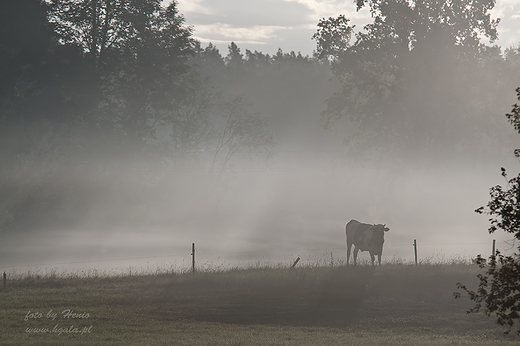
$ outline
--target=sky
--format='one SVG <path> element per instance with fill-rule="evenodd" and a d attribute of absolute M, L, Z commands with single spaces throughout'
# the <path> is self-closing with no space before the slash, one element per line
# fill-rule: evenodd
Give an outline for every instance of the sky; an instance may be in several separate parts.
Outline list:
<path fill-rule="evenodd" d="M 260 51 L 269 54 L 275 54 L 279 47 L 285 52 L 295 51 L 300 52 L 304 55 L 312 55 L 316 43 L 311 38 L 316 30 L 316 25 L 321 18 L 334 17 L 344 13 L 358 29 L 371 21 L 369 11 L 365 8 L 357 13 L 354 1 L 324 0 L 179 0 L 179 10 L 185 16 L 186 24 L 194 27 L 194 37 L 206 45 L 210 42 L 217 46 L 224 56 L 227 52 L 227 47 L 233 40 L 245 53 L 245 49 Z M 495 42 L 501 47 L 506 48 L 520 45 L 520 0 L 497 0 L 496 5 L 492 13 L 492 18 L 502 18 L 499 27 L 499 40 Z"/>

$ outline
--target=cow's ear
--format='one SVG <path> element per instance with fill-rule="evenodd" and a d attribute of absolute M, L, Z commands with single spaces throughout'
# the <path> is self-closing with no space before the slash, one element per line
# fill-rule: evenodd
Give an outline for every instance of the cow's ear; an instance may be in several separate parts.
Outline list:
<path fill-rule="evenodd" d="M 384 230 L 386 232 L 390 231 L 389 230 L 389 228 L 385 227 Z"/>

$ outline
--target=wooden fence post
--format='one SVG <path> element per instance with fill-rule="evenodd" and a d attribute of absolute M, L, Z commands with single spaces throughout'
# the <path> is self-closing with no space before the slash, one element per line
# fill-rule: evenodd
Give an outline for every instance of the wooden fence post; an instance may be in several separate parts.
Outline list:
<path fill-rule="evenodd" d="M 293 269 L 297 264 L 300 260 L 300 257 L 297 257 L 297 258 L 294 262 L 290 268 L 291 269 Z"/>
<path fill-rule="evenodd" d="M 493 239 L 492 248 L 492 259 L 496 258 L 495 257 L 495 247 L 496 241 L 497 240 Z"/>
<path fill-rule="evenodd" d="M 6 286 L 7 277 L 6 279 L 6 273 L 4 270 L 3 277 L 3 287 L 5 290 Z"/>
<path fill-rule="evenodd" d="M 414 248 L 415 260 L 415 265 L 419 264 L 418 263 L 417 248 L 417 243 L 415 238 L 414 241 L 414 245 L 413 243 Z"/>
<path fill-rule="evenodd" d="M 195 275 L 195 243 L 192 243 L 192 254 L 191 252 L 192 258 L 192 275 Z"/>

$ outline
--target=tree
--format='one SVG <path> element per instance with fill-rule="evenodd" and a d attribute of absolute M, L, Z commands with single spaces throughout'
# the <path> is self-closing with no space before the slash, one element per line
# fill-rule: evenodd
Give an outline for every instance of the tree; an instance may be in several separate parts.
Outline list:
<path fill-rule="evenodd" d="M 520 322 L 520 245 L 517 252 L 510 256 L 505 256 L 498 251 L 490 257 L 488 263 L 479 255 L 478 260 L 480 268 L 485 269 L 485 273 L 477 275 L 480 281 L 477 291 L 469 290 L 466 286 L 458 283 L 457 287 L 468 294 L 470 299 L 476 302 L 476 306 L 467 312 L 478 312 L 483 308 L 487 317 L 496 314 L 499 325 L 506 325 L 510 328 L 514 326 L 515 322 Z M 499 229 L 514 235 L 515 240 L 520 240 L 520 174 L 516 177 L 507 181 L 506 170 L 501 167 L 502 175 L 507 182 L 506 189 L 499 185 L 495 186 L 490 189 L 491 200 L 486 207 L 480 207 L 475 211 L 480 214 L 486 214 L 491 215 L 489 233 L 493 233 Z M 505 116 L 520 134 L 520 104 L 516 103 L 512 111 Z M 520 102 L 520 88 L 516 88 L 518 98 Z M 515 156 L 519 157 L 519 149 L 515 149 Z M 456 292 L 455 297 L 460 299 L 460 292 Z M 516 332 L 520 335 L 520 326 Z"/>
<path fill-rule="evenodd" d="M 128 0 L 1 0 L 0 5 L 0 158 L 0 194 L 4 197 L 0 203 L 0 224 L 2 229 L 23 230 L 42 228 L 49 221 L 55 227 L 61 222 L 69 222 L 91 203 L 95 204 L 107 184 L 113 184 L 119 172 L 125 171 L 127 157 L 159 161 L 159 152 L 154 151 L 157 140 L 154 126 L 174 104 L 187 95 L 192 69 L 189 59 L 193 52 L 192 28 L 184 26 L 184 17 L 178 12 L 176 0 L 164 7 L 162 1 Z M 136 175 L 134 187 L 143 184 L 143 178 Z M 97 186 L 88 193 L 83 190 L 87 187 Z M 88 184 L 89 178 L 97 183 Z"/>
<path fill-rule="evenodd" d="M 211 129 L 210 118 L 214 110 L 217 100 L 220 96 L 218 92 L 202 81 L 193 77 L 185 87 L 185 95 L 172 105 L 164 115 L 162 120 L 158 126 L 167 126 L 169 137 L 166 142 L 168 147 L 171 151 L 171 155 L 183 164 L 199 160 L 197 154 L 201 152 L 206 148 L 211 145 Z"/>
<path fill-rule="evenodd" d="M 90 77 L 89 86 L 91 94 L 90 111 L 90 118 L 83 120 L 94 130 L 101 128 L 113 134 L 117 132 L 125 145 L 134 144 L 138 147 L 154 136 L 152 125 L 154 121 L 165 109 L 170 107 L 176 94 L 180 93 L 184 87 L 181 83 L 182 76 L 191 70 L 189 59 L 194 52 L 194 41 L 191 37 L 192 27 L 184 27 L 184 17 L 178 13 L 176 0 L 164 7 L 161 0 L 146 1 L 138 0 L 66 0 L 64 1 L 50 1 L 51 11 L 49 17 L 54 24 L 61 43 L 79 47 L 85 55 Z"/>
<path fill-rule="evenodd" d="M 171 149 L 171 156 L 179 163 L 191 165 L 206 166 L 210 172 L 222 172 L 228 169 L 232 159 L 242 155 L 249 156 L 269 156 L 273 141 L 273 136 L 268 132 L 265 121 L 259 113 L 252 110 L 252 106 L 246 102 L 244 96 L 233 96 L 226 94 L 223 90 L 199 80 L 191 84 L 186 96 L 174 105 L 158 125 L 168 128 L 169 137 L 165 142 L 167 147 Z"/>
<path fill-rule="evenodd" d="M 33 0 L 5 0 L 0 3 L 0 110 L 0 124 L 5 125 L 13 119 L 12 114 L 20 110 L 21 104 L 26 103 L 31 96 L 41 87 L 44 82 L 42 74 L 42 68 L 49 58 L 53 34 L 52 26 L 46 21 L 47 7 L 39 1 Z M 23 116 L 18 112 L 16 118 L 26 118 L 27 114 Z"/>
<path fill-rule="evenodd" d="M 331 61 L 334 74 L 341 84 L 341 90 L 328 99 L 326 109 L 322 114 L 327 126 L 332 127 L 339 119 L 348 118 L 359 128 L 357 134 L 348 138 L 350 144 L 357 148 L 391 148 L 398 152 L 421 155 L 444 151 L 453 152 L 453 146 L 470 147 L 479 141 L 480 136 L 465 128 L 468 114 L 475 118 L 488 112 L 473 100 L 479 100 L 479 89 L 463 87 L 467 85 L 480 85 L 479 75 L 482 65 L 481 53 L 484 48 L 480 36 L 487 37 L 491 42 L 496 39 L 498 20 L 490 19 L 490 11 L 494 5 L 494 0 L 460 0 L 447 2 L 434 0 L 360 0 L 357 7 L 369 6 L 374 21 L 358 32 L 345 16 L 320 20 L 318 30 L 313 37 L 317 42 L 318 57 Z M 467 143 L 460 142 L 462 138 L 468 138 Z"/>
<path fill-rule="evenodd" d="M 225 169 L 229 166 L 231 159 L 239 154 L 246 155 L 260 155 L 269 156 L 271 147 L 274 144 L 273 137 L 266 129 L 264 120 L 260 115 L 260 113 L 251 111 L 251 106 L 245 101 L 243 97 L 237 96 L 223 103 L 220 107 L 220 116 L 217 120 L 218 122 L 215 126 L 216 139 L 215 143 L 214 152 L 211 168 L 212 171 L 218 168 L 219 172 Z"/>
<path fill-rule="evenodd" d="M 231 42 L 231 43 L 228 47 L 228 54 L 225 59 L 226 64 L 231 67 L 237 67 L 242 65 L 244 61 L 243 56 L 244 55 L 240 52 L 240 48 L 233 42 Z"/>
<path fill-rule="evenodd" d="M 78 96 L 84 91 L 81 85 L 84 79 L 84 74 L 80 70 L 84 67 L 81 52 L 73 47 L 66 47 L 58 44 L 56 36 L 53 30 L 54 26 L 46 19 L 50 7 L 40 0 L 4 0 L 0 4 L 0 132 L 6 131 L 0 137 L 4 138 L 15 132 L 10 126 L 23 126 L 29 123 L 36 123 L 51 122 L 55 125 L 74 122 L 74 117 L 66 111 L 72 110 L 79 103 Z"/>
<path fill-rule="evenodd" d="M 210 42 L 207 47 L 203 49 L 199 41 L 195 42 L 195 54 L 192 59 L 193 63 L 196 67 L 199 74 L 202 78 L 206 79 L 210 82 L 214 81 L 217 77 L 222 74 L 225 67 L 225 62 L 217 47 Z"/>
<path fill-rule="evenodd" d="M 82 55 L 79 49 L 58 44 L 53 25 L 46 20 L 49 8 L 42 0 L 5 0 L 0 2 L 0 160 L 2 164 L 0 168 L 0 193 L 3 197 L 0 203 L 0 224 L 2 231 L 15 228 L 24 229 L 40 224 L 42 219 L 54 217 L 56 208 L 62 201 L 60 194 L 63 184 L 52 177 L 58 170 L 60 166 L 75 157 L 76 140 L 71 131 L 77 123 L 77 114 L 80 114 L 84 105 L 82 101 L 84 76 Z"/>
<path fill-rule="evenodd" d="M 184 18 L 178 11 L 176 2 L 172 1 L 166 8 L 160 7 L 156 13 L 151 13 L 149 17 L 149 24 L 141 30 L 141 39 L 137 39 L 133 44 L 136 48 L 134 59 L 130 59 L 130 71 L 124 71 L 128 78 L 125 83 L 121 97 L 124 110 L 121 115 L 125 116 L 124 120 L 130 123 L 129 130 L 137 129 L 138 132 L 132 136 L 137 139 L 154 137 L 153 129 L 150 125 L 164 112 L 166 112 L 189 93 L 192 74 L 192 69 L 189 60 L 194 53 L 194 41 L 191 37 L 192 28 L 183 26 Z"/>

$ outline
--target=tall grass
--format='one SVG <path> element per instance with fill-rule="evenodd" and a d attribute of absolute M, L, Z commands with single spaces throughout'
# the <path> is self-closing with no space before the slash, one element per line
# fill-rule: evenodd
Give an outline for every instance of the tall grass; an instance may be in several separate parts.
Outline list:
<path fill-rule="evenodd" d="M 10 283 L 33 283 L 41 281 L 63 280 L 100 279 L 143 276 L 191 274 L 191 267 L 183 266 L 173 263 L 153 264 L 147 263 L 146 266 L 129 266 L 125 268 L 113 269 L 101 269 L 94 267 L 89 267 L 73 270 L 58 267 L 39 269 L 30 268 L 26 270 L 14 269 L 5 272 Z M 196 271 L 197 275 L 220 273 L 233 273 L 255 271 L 282 270 L 289 269 L 296 257 L 292 261 L 282 262 L 270 259 L 236 262 L 238 261 L 229 262 L 218 260 L 196 263 Z M 427 271 L 440 267 L 458 267 L 462 271 L 475 269 L 470 258 L 458 257 L 447 258 L 443 256 L 433 256 L 419 260 L 419 270 Z M 317 256 L 308 256 L 300 260 L 295 269 L 328 268 L 341 268 L 346 266 L 346 261 L 344 257 L 336 258 L 332 252 Z M 408 270 L 414 265 L 414 261 L 406 260 L 399 257 L 394 257 L 382 263 L 381 270 L 390 269 L 394 270 L 398 267 Z M 369 259 L 359 259 L 358 263 L 359 267 L 371 266 Z"/>

